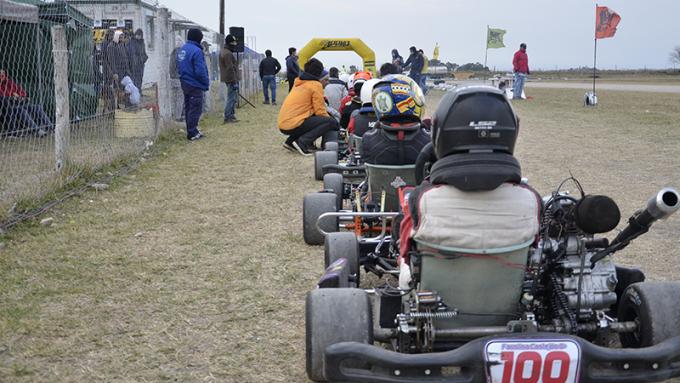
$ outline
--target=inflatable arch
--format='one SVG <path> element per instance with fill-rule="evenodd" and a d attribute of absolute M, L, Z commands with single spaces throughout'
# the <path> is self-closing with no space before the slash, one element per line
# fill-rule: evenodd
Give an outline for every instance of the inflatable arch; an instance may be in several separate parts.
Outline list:
<path fill-rule="evenodd" d="M 361 39 L 355 38 L 314 38 L 307 43 L 298 53 L 300 67 L 303 68 L 305 63 L 310 59 L 319 51 L 355 51 L 363 60 L 364 70 L 369 71 L 375 75 L 375 52 L 365 44 Z"/>

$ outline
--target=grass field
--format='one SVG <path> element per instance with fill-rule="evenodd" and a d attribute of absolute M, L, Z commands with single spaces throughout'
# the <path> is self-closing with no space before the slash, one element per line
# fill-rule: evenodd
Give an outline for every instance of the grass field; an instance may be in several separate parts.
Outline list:
<path fill-rule="evenodd" d="M 178 130 L 167 141 L 155 146 L 156 154 L 133 173 L 116 181 L 107 191 L 88 193 L 48 213 L 56 220 L 51 228 L 28 223 L 1 238 L 0 251 L 0 382 L 102 381 L 123 382 L 306 382 L 304 371 L 304 297 L 321 273 L 323 248 L 304 245 L 301 230 L 302 195 L 321 187 L 313 178 L 313 161 L 281 149 L 283 137 L 275 127 L 276 107 L 257 104 L 257 109 L 243 108 L 236 113 L 243 122 L 222 126 L 220 116 L 210 116 L 201 124 L 208 138 L 188 144 Z M 581 107 L 582 90 L 531 89 L 532 100 L 514 103 L 522 122 L 516 153 L 531 184 L 545 195 L 572 172 L 589 193 L 606 194 L 618 201 L 625 219 L 663 185 L 680 186 L 680 95 L 600 92 L 599 107 L 588 109 Z M 615 258 L 622 264 L 643 266 L 651 279 L 679 279 L 680 215 L 661 223 Z M 433 92 L 428 97 L 432 112 L 442 94 Z"/>

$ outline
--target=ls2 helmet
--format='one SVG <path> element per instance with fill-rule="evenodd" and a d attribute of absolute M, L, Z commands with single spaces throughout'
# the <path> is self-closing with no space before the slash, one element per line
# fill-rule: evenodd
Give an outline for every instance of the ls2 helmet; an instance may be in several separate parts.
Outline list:
<path fill-rule="evenodd" d="M 435 114 L 432 124 L 432 142 L 436 156 L 440 159 L 450 154 L 465 153 L 484 153 L 499 152 L 513 155 L 519 128 L 519 120 L 505 94 L 499 89 L 488 86 L 470 86 L 457 89 L 446 94 L 441 101 Z"/>
<path fill-rule="evenodd" d="M 420 121 L 424 111 L 425 99 L 421 89 L 411 78 L 404 75 L 388 75 L 375 84 L 372 93 L 372 104 L 377 117 L 381 121 L 391 122 L 408 121 Z"/>

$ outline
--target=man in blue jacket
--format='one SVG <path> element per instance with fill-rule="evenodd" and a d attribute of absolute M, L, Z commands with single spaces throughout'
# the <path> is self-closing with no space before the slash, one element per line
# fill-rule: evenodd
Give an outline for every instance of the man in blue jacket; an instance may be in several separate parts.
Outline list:
<path fill-rule="evenodd" d="M 179 74 L 182 90 L 184 95 L 185 117 L 187 129 L 187 138 L 192 141 L 205 137 L 198 129 L 198 123 L 202 112 L 204 92 L 209 90 L 209 79 L 208 70 L 204 58 L 201 43 L 203 36 L 202 32 L 198 29 L 193 28 L 188 30 L 187 40 L 183 47 L 178 49 L 176 55 L 177 66 Z"/>

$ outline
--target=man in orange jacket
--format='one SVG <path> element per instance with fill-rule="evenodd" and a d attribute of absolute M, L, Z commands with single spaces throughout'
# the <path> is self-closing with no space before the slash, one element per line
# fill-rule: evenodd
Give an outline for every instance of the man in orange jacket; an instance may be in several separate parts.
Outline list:
<path fill-rule="evenodd" d="M 327 113 L 324 97 L 323 85 L 320 81 L 324 73 L 323 64 L 319 60 L 312 58 L 304 65 L 304 69 L 299 78 L 296 79 L 291 92 L 286 98 L 281 107 L 278 117 L 278 126 L 281 132 L 289 136 L 283 145 L 287 150 L 296 151 L 305 156 L 310 156 L 313 148 L 313 142 L 319 137 L 323 137 L 323 143 L 330 141 L 337 141 L 338 122 Z"/>

